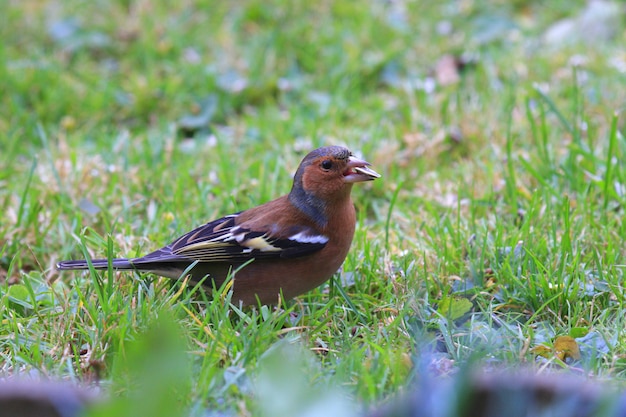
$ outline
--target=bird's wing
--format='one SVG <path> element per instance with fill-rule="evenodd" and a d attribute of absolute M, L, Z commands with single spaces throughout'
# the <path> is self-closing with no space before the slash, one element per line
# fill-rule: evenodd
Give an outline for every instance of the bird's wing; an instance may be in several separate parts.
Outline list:
<path fill-rule="evenodd" d="M 262 231 L 246 224 L 236 225 L 237 214 L 233 214 L 206 224 L 184 235 L 165 248 L 172 255 L 202 262 L 244 262 L 250 259 L 291 258 L 307 255 L 322 249 L 328 243 L 328 237 L 318 234 L 311 228 L 307 226 L 292 226 L 288 228 L 281 228 L 277 225 L 265 226 Z"/>

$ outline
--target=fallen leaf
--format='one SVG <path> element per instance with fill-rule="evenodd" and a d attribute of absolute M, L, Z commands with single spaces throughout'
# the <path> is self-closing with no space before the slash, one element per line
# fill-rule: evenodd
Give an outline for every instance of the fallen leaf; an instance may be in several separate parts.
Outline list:
<path fill-rule="evenodd" d="M 537 356 L 541 356 L 545 358 L 549 358 L 553 356 L 552 350 L 550 347 L 543 345 L 538 345 L 529 350 L 531 351 L 530 352 Z"/>
<path fill-rule="evenodd" d="M 560 359 L 560 360 L 564 361 L 568 358 L 579 360 L 581 357 L 579 348 L 577 343 L 573 337 L 569 336 L 560 336 L 555 339 L 554 346 L 554 355 Z"/>
<path fill-rule="evenodd" d="M 443 316 L 451 320 L 455 320 L 460 318 L 467 313 L 472 309 L 473 305 L 471 301 L 465 298 L 461 297 L 444 297 L 438 304 L 438 312 Z"/>
<path fill-rule="evenodd" d="M 554 342 L 553 347 L 543 345 L 539 345 L 531 349 L 529 351 L 537 356 L 541 356 L 547 358 L 555 357 L 564 362 L 569 358 L 575 360 L 579 360 L 581 357 L 578 345 L 574 338 L 570 336 L 558 336 Z"/>

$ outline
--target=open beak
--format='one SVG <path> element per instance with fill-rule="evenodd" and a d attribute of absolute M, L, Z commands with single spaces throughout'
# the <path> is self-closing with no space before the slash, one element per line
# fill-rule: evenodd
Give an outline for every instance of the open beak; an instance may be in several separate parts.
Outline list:
<path fill-rule="evenodd" d="M 357 182 L 370 181 L 381 177 L 381 175 L 369 168 L 370 163 L 366 161 L 360 159 L 353 156 L 350 156 L 348 160 L 347 168 L 344 174 L 344 181 L 348 183 L 353 183 Z"/>

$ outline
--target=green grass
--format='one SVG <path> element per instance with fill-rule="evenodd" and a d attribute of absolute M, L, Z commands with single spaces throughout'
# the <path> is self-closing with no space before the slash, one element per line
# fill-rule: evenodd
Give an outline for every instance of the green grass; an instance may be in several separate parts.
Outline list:
<path fill-rule="evenodd" d="M 0 100 L 0 366 L 2 374 L 39 374 L 91 385 L 98 383 L 116 399 L 93 415 L 201 415 L 206 408 L 224 410 L 229 415 L 294 415 L 298 403 L 314 407 L 313 397 L 325 398 L 343 416 L 404 390 L 433 350 L 449 361 L 449 372 L 474 361 L 504 368 L 545 365 L 529 350 L 562 335 L 577 335 L 583 357 L 567 365 L 575 372 L 623 382 L 626 378 L 624 207 L 626 183 L 624 125 L 625 82 L 623 45 L 617 41 L 550 47 L 542 43 L 542 34 L 558 19 L 578 14 L 585 3 L 473 1 L 463 2 L 290 2 L 249 0 L 237 2 L 79 2 L 8 2 L 0 17 L 0 78 L 4 87 Z M 383 179 L 354 187 L 353 195 L 359 215 L 354 243 L 340 277 L 278 308 L 242 311 L 230 305 L 225 290 L 212 295 L 148 275 L 107 273 L 59 274 L 53 266 L 59 260 L 86 256 L 136 256 L 157 248 L 202 222 L 267 201 L 289 191 L 296 166 L 309 149 L 328 144 L 345 144 L 372 163 Z M 455 85 L 432 84 L 437 60 L 449 53 L 470 58 Z M 294 390 L 283 405 L 271 390 Z"/>

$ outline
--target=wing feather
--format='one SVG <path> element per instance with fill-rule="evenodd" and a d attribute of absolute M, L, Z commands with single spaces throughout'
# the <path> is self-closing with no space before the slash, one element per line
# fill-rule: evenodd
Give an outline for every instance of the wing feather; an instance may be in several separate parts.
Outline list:
<path fill-rule="evenodd" d="M 236 225 L 237 213 L 208 223 L 184 235 L 165 248 L 163 252 L 169 252 L 168 256 L 182 257 L 203 262 L 244 262 L 250 259 L 292 258 L 307 255 L 322 249 L 328 243 L 328 238 L 315 232 L 312 228 L 305 226 L 292 226 L 284 236 L 276 236 L 269 232 L 279 227 L 266 226 L 263 231 L 253 229 L 245 224 Z"/>

